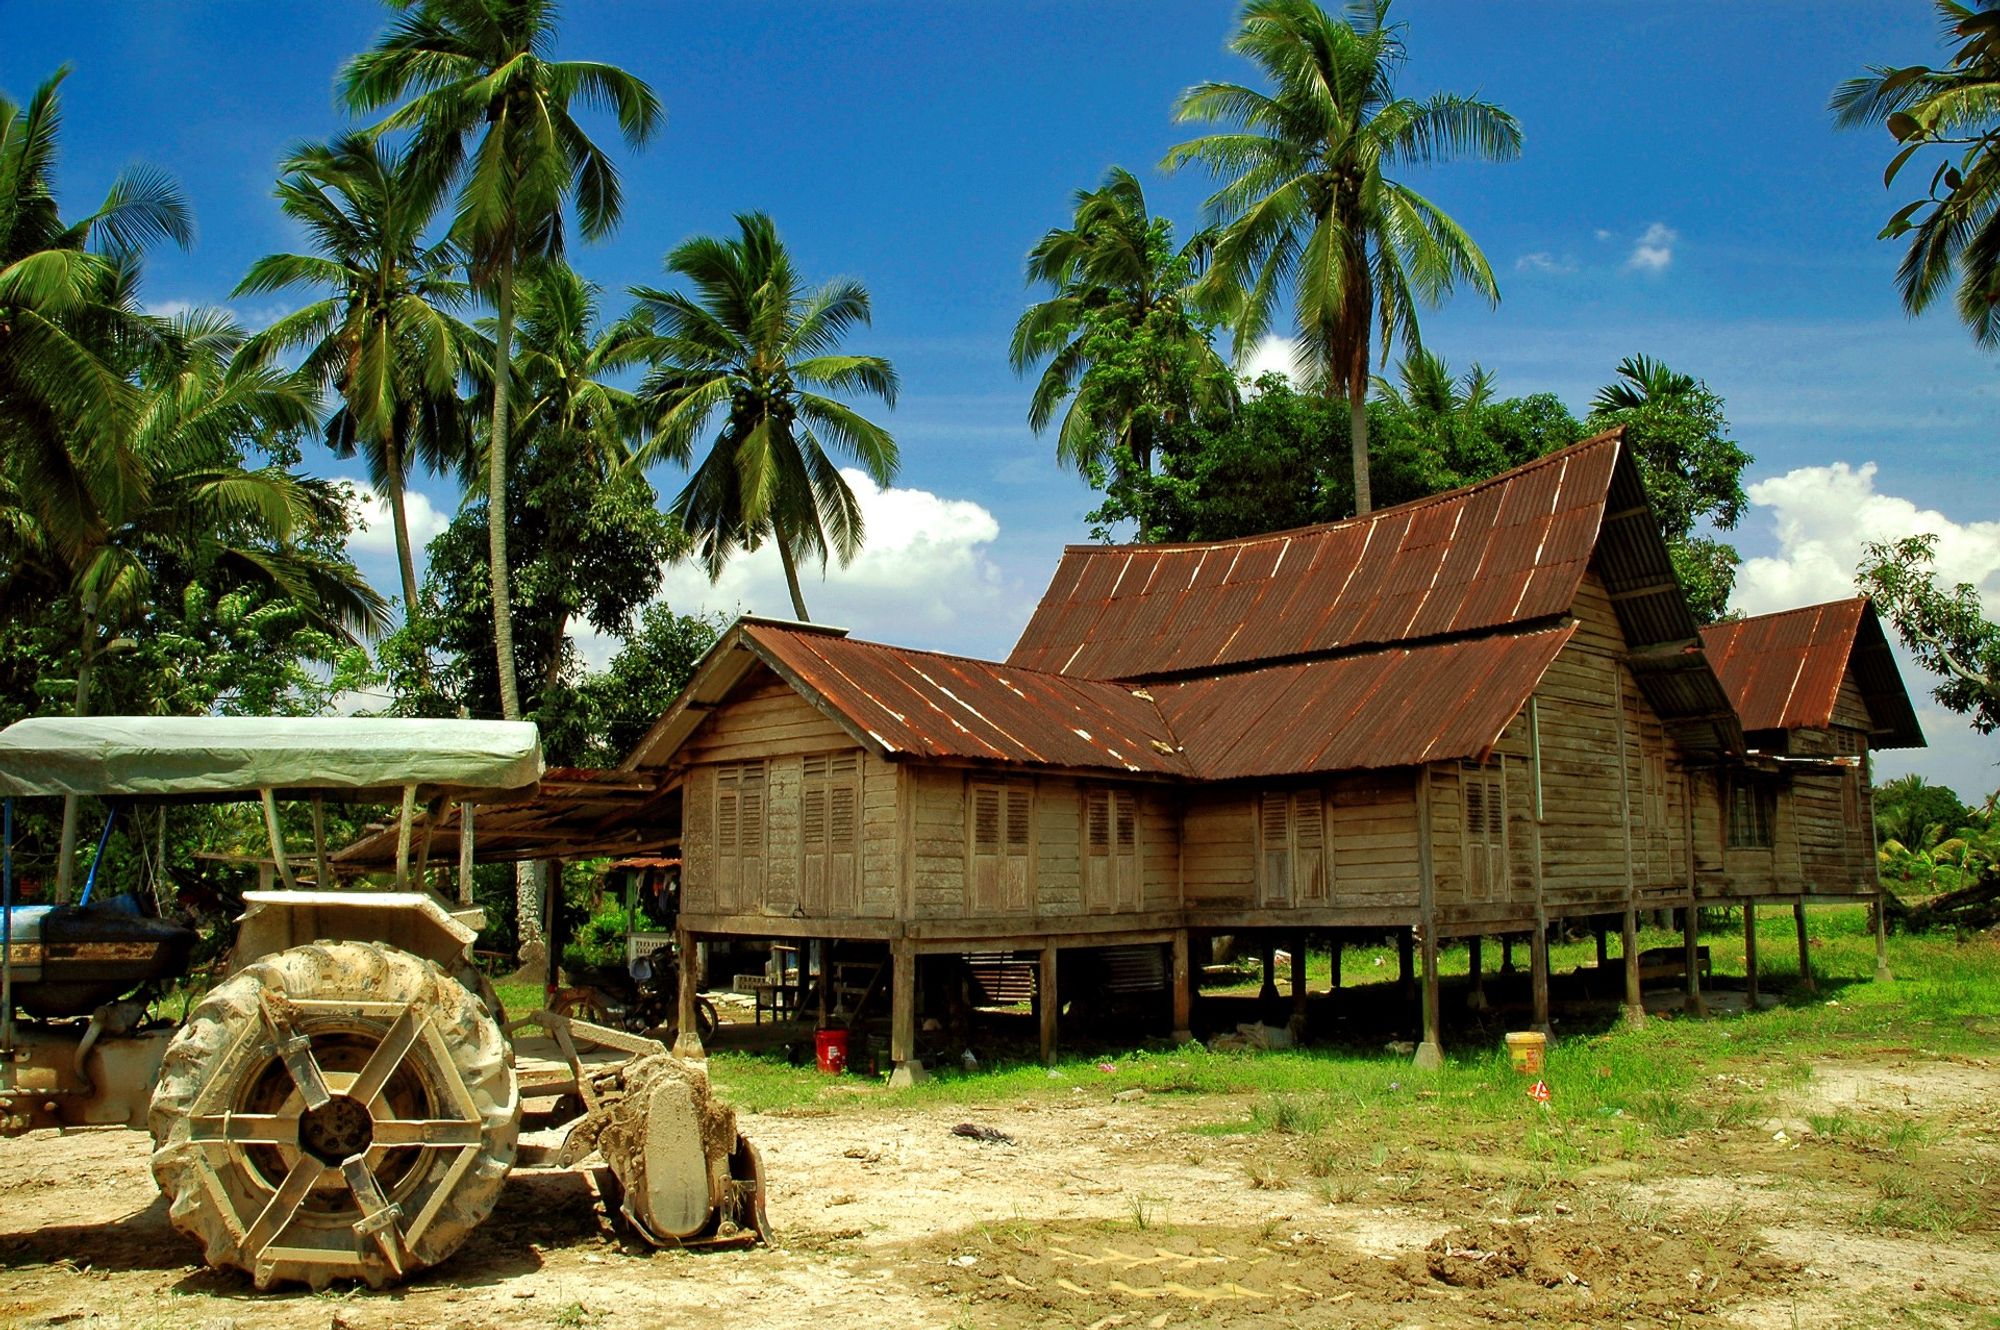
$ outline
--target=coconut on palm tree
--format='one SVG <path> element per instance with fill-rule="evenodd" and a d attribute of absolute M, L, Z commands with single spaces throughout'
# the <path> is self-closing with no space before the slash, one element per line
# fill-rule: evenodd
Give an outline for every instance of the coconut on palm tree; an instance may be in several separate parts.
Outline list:
<path fill-rule="evenodd" d="M 1394 341 L 1420 345 L 1417 308 L 1436 305 L 1462 281 L 1497 303 L 1497 286 L 1487 260 L 1468 234 L 1442 208 L 1387 173 L 1462 156 L 1498 161 L 1518 156 L 1522 135 L 1511 114 L 1477 98 L 1441 92 L 1421 101 L 1395 95 L 1396 76 L 1407 57 L 1400 25 L 1388 23 L 1389 0 L 1367 0 L 1336 20 L 1312 0 L 1248 0 L 1229 48 L 1260 66 L 1272 86 L 1266 91 L 1231 83 L 1203 83 L 1186 91 L 1176 104 L 1176 118 L 1230 126 L 1172 149 L 1163 164 L 1169 171 L 1200 162 L 1222 181 L 1207 205 L 1220 230 L 1211 279 L 1241 292 L 1235 326 L 1238 356 L 1271 329 L 1280 299 L 1288 299 L 1297 326 L 1299 367 L 1308 388 L 1348 396 L 1357 511 L 1369 511 L 1366 402 L 1373 340 L 1379 330 L 1384 363 Z"/>
<path fill-rule="evenodd" d="M 506 548 L 506 487 L 516 275 L 524 260 L 558 258 L 565 248 L 565 210 L 572 202 L 585 239 L 599 239 L 615 228 L 621 213 L 621 193 L 616 167 L 571 114 L 576 102 L 612 111 L 629 146 L 647 140 L 663 114 L 649 85 L 611 64 L 550 59 L 557 33 L 555 0 L 405 0 L 402 12 L 372 49 L 351 59 L 341 72 L 341 95 L 351 111 L 372 112 L 408 97 L 375 131 L 411 131 L 413 162 L 430 179 L 459 183 L 454 234 L 470 255 L 473 279 L 496 308 L 491 422 L 486 477 L 494 631 L 503 716 L 515 720 L 522 714 L 515 673 Z"/>
<path fill-rule="evenodd" d="M 1846 81 L 1834 93 L 1831 104 L 1841 128 L 1883 123 L 1900 146 L 1884 175 L 1888 187 L 1914 156 L 1928 147 L 1945 150 L 1926 195 L 1899 208 L 1881 232 L 1882 238 L 1910 237 L 1897 279 L 1904 305 L 1911 314 L 1923 313 L 1958 277 L 1954 303 L 1981 345 L 2000 346 L 2000 6 L 1993 0 L 1933 0 L 1946 40 L 1956 45 L 1946 66 L 1872 67 L 1869 76 Z"/>
<path fill-rule="evenodd" d="M 737 238 L 691 238 L 665 256 L 666 271 L 687 281 L 692 293 L 635 287 L 635 317 L 649 325 L 640 345 L 652 366 L 639 389 L 651 436 L 634 461 L 641 466 L 659 457 L 694 467 L 672 508 L 712 577 L 717 577 L 733 552 L 776 544 L 797 619 L 809 618 L 797 572 L 801 560 L 850 562 L 862 546 L 863 520 L 858 501 L 827 448 L 843 453 L 880 486 L 892 483 L 899 465 L 898 448 L 889 433 L 831 394 L 865 393 L 893 407 L 900 385 L 887 359 L 837 351 L 844 334 L 872 321 L 870 297 L 860 282 L 841 278 L 808 289 L 767 215 L 739 214 Z M 719 421 L 706 453 L 694 463 L 701 435 Z"/>
<path fill-rule="evenodd" d="M 338 397 L 325 428 L 328 442 L 338 457 L 362 453 L 373 485 L 388 498 L 406 613 L 414 612 L 418 595 L 404 495 L 413 456 L 435 469 L 464 462 L 467 426 L 460 413 L 459 382 L 475 362 L 474 335 L 454 314 L 468 299 L 456 246 L 427 239 L 443 190 L 409 170 L 405 159 L 364 136 L 346 136 L 331 144 L 303 147 L 288 160 L 276 191 L 283 212 L 303 228 L 316 253 L 270 255 L 256 261 L 234 291 L 237 296 L 316 286 L 327 294 L 254 335 L 245 349 L 253 356 L 303 348 L 302 372 Z"/>
<path fill-rule="evenodd" d="M 1204 411 L 1227 410 L 1236 403 L 1235 380 L 1209 338 L 1210 325 L 1196 289 L 1216 237 L 1205 229 L 1176 249 L 1170 221 L 1150 215 L 1141 184 L 1128 170 L 1113 167 L 1098 189 L 1077 191 L 1071 225 L 1049 230 L 1028 254 L 1028 282 L 1047 286 L 1053 294 L 1024 311 L 1014 330 L 1009 356 L 1017 375 L 1046 362 L 1030 402 L 1029 425 L 1040 434 L 1068 400 L 1057 435 L 1057 460 L 1080 471 L 1108 463 L 1122 445 L 1138 468 L 1148 469 L 1160 434 Z"/>

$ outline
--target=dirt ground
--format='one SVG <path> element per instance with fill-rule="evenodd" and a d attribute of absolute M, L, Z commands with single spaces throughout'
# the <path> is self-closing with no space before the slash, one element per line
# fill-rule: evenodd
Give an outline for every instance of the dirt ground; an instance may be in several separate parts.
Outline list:
<path fill-rule="evenodd" d="M 1179 1095 L 912 1109 L 886 1099 L 849 1110 L 744 1116 L 769 1169 L 776 1248 L 701 1254 L 651 1252 L 613 1229 L 590 1173 L 516 1173 L 495 1215 L 454 1259 L 396 1292 L 256 1295 L 242 1277 L 205 1271 L 169 1224 L 148 1172 L 145 1137 L 111 1130 L 0 1141 L 0 1325 L 194 1329 L 673 1325 L 1078 1327 L 1265 1326 L 1713 1325 L 1795 1327 L 2000 1325 L 2000 1234 L 1887 1226 L 1869 1206 L 2000 1180 L 2000 1066 L 1909 1057 L 1821 1063 L 1769 1122 L 1689 1141 L 1672 1166 L 1527 1183 L 1481 1161 L 1405 1163 L 1356 1147 L 1341 1168 L 1314 1167 L 1298 1137 L 1205 1134 L 1191 1128 L 1248 1114 L 1248 1101 Z M 1932 1148 L 1898 1154 L 1874 1136 L 1833 1139 L 1847 1122 L 1914 1121 Z M 951 1133 L 967 1118 L 1012 1137 L 1012 1143 L 974 1141 Z"/>

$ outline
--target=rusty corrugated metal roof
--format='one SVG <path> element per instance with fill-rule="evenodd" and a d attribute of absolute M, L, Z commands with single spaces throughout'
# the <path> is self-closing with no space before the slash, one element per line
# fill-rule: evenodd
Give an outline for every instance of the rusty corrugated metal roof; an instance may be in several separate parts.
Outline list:
<path fill-rule="evenodd" d="M 1843 678 L 1852 667 L 1873 723 L 1872 734 L 1877 747 L 1923 746 L 1924 740 L 1872 606 L 1863 596 L 1706 626 L 1700 632 L 1704 650 L 1747 731 L 1830 727 Z"/>
<path fill-rule="evenodd" d="M 1167 776 L 1190 774 L 1153 702 L 1118 684 L 1076 679 L 970 658 L 896 647 L 751 621 L 741 626 L 743 637 L 784 677 L 842 717 L 886 755 L 970 759 L 1012 764 L 1099 769 Z"/>
<path fill-rule="evenodd" d="M 530 795 L 475 806 L 474 837 L 479 861 L 613 856 L 658 853 L 677 840 L 680 832 L 679 801 L 668 797 L 657 774 L 603 769 L 549 768 Z M 399 829 L 393 824 L 368 828 L 358 839 L 332 856 L 333 861 L 349 871 L 376 871 L 394 867 Z M 447 802 L 431 831 L 431 868 L 456 864 L 460 805 Z M 420 845 L 430 818 L 426 812 L 415 821 L 417 841 Z"/>
<path fill-rule="evenodd" d="M 1242 539 L 1193 545 L 1069 546 L 1042 601 L 1009 658 L 1009 664 L 1087 678 L 1140 680 L 1498 628 L 1566 613 L 1594 551 L 1622 445 L 1616 432 L 1590 439 L 1482 483 L 1347 521 Z"/>
<path fill-rule="evenodd" d="M 1518 713 L 1576 627 L 1569 626 L 1372 651 L 1149 686 L 1198 778 L 1216 780 L 1386 768 L 1485 755 Z"/>

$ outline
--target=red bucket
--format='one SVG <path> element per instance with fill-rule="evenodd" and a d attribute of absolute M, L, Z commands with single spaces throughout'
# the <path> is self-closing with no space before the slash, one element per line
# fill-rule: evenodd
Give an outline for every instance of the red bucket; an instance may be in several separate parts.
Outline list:
<path fill-rule="evenodd" d="M 835 1075 L 844 1073 L 847 1068 L 849 1031 L 841 1029 L 823 1029 L 816 1032 L 815 1043 L 817 1067 L 823 1073 Z"/>

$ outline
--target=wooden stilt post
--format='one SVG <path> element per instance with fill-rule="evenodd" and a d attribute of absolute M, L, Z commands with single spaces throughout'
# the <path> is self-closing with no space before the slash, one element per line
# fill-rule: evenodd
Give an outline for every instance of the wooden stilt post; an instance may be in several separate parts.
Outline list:
<path fill-rule="evenodd" d="M 1683 911 L 1683 930 L 1686 992 L 1684 1015 L 1705 1015 L 1706 1007 L 1701 992 L 1699 930 L 1699 907 L 1691 902 Z"/>
<path fill-rule="evenodd" d="M 1192 1042 L 1191 1015 L 1193 988 L 1189 937 L 1186 928 L 1175 931 L 1172 946 L 1172 986 L 1173 1022 L 1172 1037 L 1178 1044 Z"/>
<path fill-rule="evenodd" d="M 1267 941 L 1261 947 L 1261 956 L 1263 979 L 1259 994 L 1259 1005 L 1267 1007 L 1278 1000 L 1278 992 L 1275 980 L 1275 945 Z"/>
<path fill-rule="evenodd" d="M 1813 993 L 1817 991 L 1809 949 L 1806 904 L 1803 896 L 1794 903 L 1794 913 L 1798 951 L 1798 966 L 1801 989 L 1807 993 Z"/>
<path fill-rule="evenodd" d="M 1503 934 L 1500 939 L 1502 946 L 1502 960 L 1499 973 L 1504 976 L 1514 974 L 1516 969 L 1514 958 L 1514 938 L 1512 934 Z"/>
<path fill-rule="evenodd" d="M 1643 1025 L 1645 1019 L 1641 986 L 1640 959 L 1638 942 L 1637 911 L 1628 906 L 1622 921 L 1622 943 L 1624 978 L 1624 1010 L 1626 1025 L 1635 1027 Z"/>
<path fill-rule="evenodd" d="M 1596 964 L 1599 969 L 1608 969 L 1608 959 L 1607 928 L 1601 919 L 1593 922 L 1592 928 L 1594 937 Z"/>
<path fill-rule="evenodd" d="M 832 939 L 819 939 L 811 942 L 812 954 L 816 961 L 816 998 L 817 1004 L 816 1029 L 828 1029 L 829 1017 L 829 988 L 832 975 L 831 957 Z"/>
<path fill-rule="evenodd" d="M 1041 948 L 1038 981 L 1038 1003 L 1040 1052 L 1044 1065 L 1054 1065 L 1058 1027 L 1057 964 L 1057 948 L 1052 944 L 1046 944 Z"/>
<path fill-rule="evenodd" d="M 1295 1039 L 1305 1033 L 1308 986 L 1307 975 L 1307 937 L 1302 933 L 1295 936 L 1291 956 L 1291 967 L 1290 983 L 1292 1010 L 1288 1027 Z"/>
<path fill-rule="evenodd" d="M 1466 1002 L 1468 1009 L 1475 1011 L 1486 1011 L 1489 1005 L 1483 986 L 1483 936 L 1476 934 L 1468 938 L 1468 962 L 1470 986 Z"/>
<path fill-rule="evenodd" d="M 906 941 L 892 942 L 891 1088 L 901 1088 L 921 1082 L 926 1075 L 922 1062 L 917 1058 L 915 1046 L 917 997 L 916 988 L 916 952 L 914 946 Z"/>
<path fill-rule="evenodd" d="M 1422 1039 L 1412 1060 L 1418 1069 L 1436 1069 L 1442 1066 L 1438 961 L 1438 930 L 1436 914 L 1436 887 L 1431 835 L 1430 801 L 1431 791 L 1430 767 L 1420 769 L 1418 788 L 1418 857 L 1423 977 L 1422 1000 Z"/>
<path fill-rule="evenodd" d="M 1548 943 L 1548 924 L 1539 909 L 1536 927 L 1530 938 L 1532 1003 L 1532 1028 L 1547 1035 L 1552 1033 L 1550 1018 L 1550 985 Z"/>
<path fill-rule="evenodd" d="M 1331 976 L 1330 989 L 1337 992 L 1342 986 L 1342 967 L 1344 940 L 1340 934 L 1335 934 L 1331 942 L 1330 957 Z"/>
<path fill-rule="evenodd" d="M 1414 954 L 1415 932 L 1410 929 L 1398 930 L 1396 939 L 1398 952 L 1398 982 L 1400 991 L 1406 1000 L 1416 997 L 1414 970 Z"/>
<path fill-rule="evenodd" d="M 695 1060 L 705 1059 L 706 1054 L 698 1032 L 697 994 L 699 981 L 694 936 L 684 929 L 677 932 L 676 947 L 678 960 L 677 1035 L 672 1051 L 676 1057 Z"/>
<path fill-rule="evenodd" d="M 1745 986 L 1746 996 L 1745 1003 L 1747 1011 L 1753 1011 L 1758 1007 L 1759 994 L 1756 922 L 1756 906 L 1753 899 L 1744 899 L 1743 906 L 1746 981 Z"/>
<path fill-rule="evenodd" d="M 1875 981 L 1879 983 L 1892 982 L 1894 977 L 1888 962 L 1886 911 L 1888 892 L 1887 886 L 1879 886 L 1874 912 L 1876 961 Z"/>

